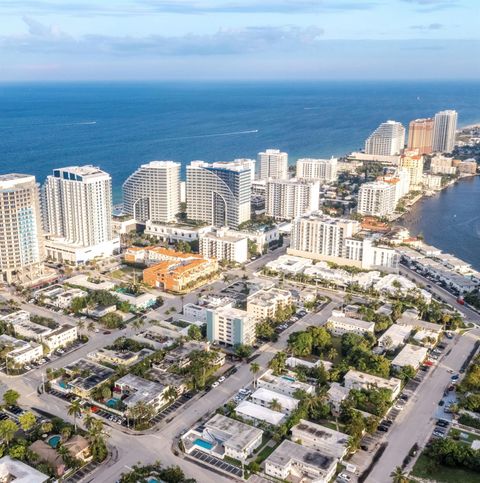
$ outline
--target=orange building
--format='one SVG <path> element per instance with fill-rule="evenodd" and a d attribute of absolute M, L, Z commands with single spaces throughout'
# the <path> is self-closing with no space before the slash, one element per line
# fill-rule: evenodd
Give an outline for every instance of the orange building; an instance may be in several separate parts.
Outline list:
<path fill-rule="evenodd" d="M 218 270 L 218 261 L 215 259 L 208 259 L 199 254 L 195 254 L 179 252 L 161 247 L 148 247 L 144 248 L 132 247 L 127 249 L 124 257 L 126 262 L 135 263 L 141 263 L 148 266 L 143 272 L 143 282 L 152 287 L 160 288 L 166 291 L 182 292 L 192 288 L 202 281 L 207 282 Z"/>
<path fill-rule="evenodd" d="M 429 154 L 432 152 L 434 120 L 430 118 L 425 119 L 420 119 L 412 120 L 409 125 L 408 144 L 408 150 L 414 150 L 418 148 L 419 154 Z"/>

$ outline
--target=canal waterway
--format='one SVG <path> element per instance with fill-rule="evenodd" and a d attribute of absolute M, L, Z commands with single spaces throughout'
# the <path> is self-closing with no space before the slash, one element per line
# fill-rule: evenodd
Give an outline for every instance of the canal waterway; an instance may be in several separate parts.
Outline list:
<path fill-rule="evenodd" d="M 410 230 L 413 235 L 423 234 L 426 243 L 436 246 L 446 253 L 450 253 L 470 263 L 476 270 L 480 270 L 480 176 L 461 179 L 461 180 L 432 197 L 426 197 L 415 204 L 411 211 L 398 221 Z"/>

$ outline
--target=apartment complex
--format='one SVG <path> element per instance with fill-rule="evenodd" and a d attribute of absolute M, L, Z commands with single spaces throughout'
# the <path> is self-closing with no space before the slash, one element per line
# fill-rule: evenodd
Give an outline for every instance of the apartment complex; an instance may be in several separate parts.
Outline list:
<path fill-rule="evenodd" d="M 457 169 L 453 164 L 453 158 L 448 157 L 438 154 L 431 158 L 430 169 L 431 174 L 450 175 L 456 175 Z"/>
<path fill-rule="evenodd" d="M 390 120 L 380 124 L 378 128 L 368 137 L 365 143 L 365 153 L 375 155 L 385 155 L 389 156 L 399 154 L 404 149 L 405 139 L 405 129 L 401 123 Z"/>
<path fill-rule="evenodd" d="M 288 179 L 288 154 L 277 149 L 267 149 L 266 151 L 258 153 L 257 160 L 257 180 L 263 180 L 271 178 L 273 179 L 284 180 Z"/>
<path fill-rule="evenodd" d="M 390 215 L 395 211 L 397 199 L 396 193 L 397 191 L 395 184 L 391 182 L 379 181 L 375 181 L 362 184 L 359 191 L 358 200 L 357 212 L 363 215 L 377 216 L 381 217 Z"/>
<path fill-rule="evenodd" d="M 55 260 L 76 263 L 83 263 L 98 256 L 110 256 L 119 246 L 118 239 L 113 239 L 112 226 L 112 192 L 110 175 L 96 167 L 88 165 L 62 168 L 53 170 L 53 175 L 48 176 L 43 189 L 43 218 L 45 231 L 48 235 L 46 242 L 47 256 Z"/>
<path fill-rule="evenodd" d="M 234 346 L 239 344 L 252 345 L 255 340 L 255 331 L 256 321 L 244 311 L 234 308 L 230 305 L 224 307 L 220 307 L 216 309 L 207 309 L 206 315 L 207 325 L 207 339 L 211 342 L 216 342 L 230 346 Z"/>
<path fill-rule="evenodd" d="M 330 332 L 331 332 L 336 336 L 340 336 L 344 334 L 351 333 L 359 335 L 364 335 L 368 333 L 374 335 L 374 329 L 375 325 L 373 322 L 369 322 L 354 318 L 348 317 L 342 314 L 339 314 L 330 316 L 327 322 L 327 326 Z"/>
<path fill-rule="evenodd" d="M 17 367 L 21 367 L 31 362 L 39 359 L 43 357 L 43 350 L 42 345 L 35 342 L 28 342 L 14 338 L 3 333 L 0 337 L 0 349 L 2 352 L 8 365 L 13 365 Z"/>
<path fill-rule="evenodd" d="M 391 392 L 391 400 L 394 400 L 400 392 L 402 387 L 402 382 L 400 379 L 394 378 L 387 379 L 351 369 L 344 375 L 344 385 L 348 390 L 355 389 L 363 389 L 380 388 L 389 389 Z"/>
<path fill-rule="evenodd" d="M 287 254 L 317 260 L 321 260 L 368 269 L 374 267 L 393 268 L 397 266 L 398 256 L 394 249 L 377 245 L 371 238 L 359 236 L 360 223 L 354 220 L 330 217 L 318 212 L 295 219 L 292 223 L 291 245 L 287 250 Z"/>
<path fill-rule="evenodd" d="M 299 179 L 311 179 L 320 181 L 322 183 L 327 183 L 336 181 L 337 177 L 337 158 L 333 158 L 329 159 L 317 159 L 307 158 L 297 159 L 296 176 Z"/>
<path fill-rule="evenodd" d="M 45 254 L 42 232 L 40 206 L 39 189 L 34 176 L 15 173 L 0 175 L 0 265 L 1 279 L 8 283 L 19 283 L 23 285 L 32 285 L 44 272 L 43 261 Z"/>
<path fill-rule="evenodd" d="M 134 247 L 129 247 L 125 253 L 125 261 L 131 263 L 139 263 L 149 266 L 143 270 L 143 281 L 148 285 L 152 287 L 160 288 L 166 291 L 181 292 L 192 288 L 214 276 L 218 270 L 218 260 L 205 258 L 201 255 L 197 254 L 178 252 L 160 247 L 148 247 L 144 248 Z"/>
<path fill-rule="evenodd" d="M 433 141 L 434 120 L 431 118 L 420 119 L 412 120 L 409 125 L 408 139 L 407 150 L 417 150 L 422 155 L 432 153 Z"/>
<path fill-rule="evenodd" d="M 236 160 L 232 162 L 217 162 L 209 164 L 203 161 L 193 161 L 187 168 L 187 215 L 189 219 L 205 222 L 218 227 L 227 226 L 236 228 L 242 223 L 250 219 L 251 211 L 250 199 L 251 195 L 252 171 L 251 160 Z"/>
<path fill-rule="evenodd" d="M 199 240 L 199 250 L 202 255 L 207 258 L 214 258 L 242 264 L 248 260 L 248 238 L 238 232 L 224 228 L 220 228 L 200 235 Z"/>
<path fill-rule="evenodd" d="M 283 290 L 272 287 L 273 288 L 259 290 L 251 295 L 247 298 L 247 312 L 249 316 L 258 321 L 270 319 L 274 320 L 278 310 L 289 306 L 292 302 L 292 297 L 291 292 L 287 290 Z"/>
<path fill-rule="evenodd" d="M 323 483 L 328 483 L 334 478 L 337 466 L 337 459 L 326 455 L 320 451 L 285 439 L 265 461 L 265 473 L 270 476 L 283 481 L 291 481 Z"/>
<path fill-rule="evenodd" d="M 424 163 L 424 158 L 416 151 L 409 151 L 404 153 L 401 157 L 399 166 L 404 169 L 408 171 L 410 175 L 410 190 L 416 190 L 421 189 Z"/>
<path fill-rule="evenodd" d="M 143 165 L 127 178 L 123 185 L 123 211 L 132 216 L 137 221 L 143 223 L 147 221 L 163 223 L 173 222 L 180 210 L 180 164 L 172 161 L 154 161 Z"/>
<path fill-rule="evenodd" d="M 276 219 L 285 220 L 289 220 L 319 209 L 319 195 L 320 183 L 317 181 L 310 180 L 289 179 L 291 180 L 270 180 L 267 182 L 266 197 L 266 214 Z"/>
<path fill-rule="evenodd" d="M 458 113 L 453 110 L 447 110 L 436 113 L 434 119 L 433 142 L 433 152 L 441 152 L 450 153 L 454 149 L 458 117 Z"/>

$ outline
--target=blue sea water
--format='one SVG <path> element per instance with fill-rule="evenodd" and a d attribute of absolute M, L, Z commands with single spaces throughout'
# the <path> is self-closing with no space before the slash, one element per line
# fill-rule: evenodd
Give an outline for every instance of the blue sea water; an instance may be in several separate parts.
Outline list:
<path fill-rule="evenodd" d="M 139 164 L 155 159 L 174 159 L 185 165 L 196 158 L 211 161 L 232 159 L 236 157 L 255 157 L 257 152 L 266 148 L 275 147 L 287 151 L 293 163 L 298 157 L 340 155 L 363 146 L 364 140 L 379 123 L 392 118 L 407 124 L 413 118 L 430 116 L 440 109 L 452 108 L 459 111 L 460 123 L 464 125 L 480 121 L 480 82 L 344 82 L 248 83 L 185 83 L 77 83 L 0 85 L 0 172 L 19 171 L 36 175 L 40 183 L 55 167 L 89 163 L 97 165 L 113 175 L 114 201 L 121 201 L 121 184 Z"/>

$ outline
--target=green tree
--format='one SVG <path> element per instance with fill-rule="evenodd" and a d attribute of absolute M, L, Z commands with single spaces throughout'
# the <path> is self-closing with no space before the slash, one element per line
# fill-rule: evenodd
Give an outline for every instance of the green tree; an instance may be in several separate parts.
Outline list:
<path fill-rule="evenodd" d="M 281 403 L 275 398 L 273 398 L 270 402 L 269 407 L 272 411 L 276 411 L 281 412 L 283 408 L 282 407 Z"/>
<path fill-rule="evenodd" d="M 20 395 L 18 392 L 12 389 L 8 389 L 4 394 L 3 396 L 3 400 L 6 406 L 11 406 L 16 405 Z"/>
<path fill-rule="evenodd" d="M 18 418 L 19 423 L 22 430 L 26 431 L 26 432 L 33 428 L 36 423 L 36 416 L 31 412 L 27 411 L 27 412 L 22 413 Z"/>
<path fill-rule="evenodd" d="M 164 398 L 167 402 L 168 404 L 172 403 L 176 400 L 178 396 L 178 392 L 176 388 L 174 386 L 170 385 L 171 386 L 168 386 L 164 394 Z"/>
<path fill-rule="evenodd" d="M 188 331 L 188 337 L 191 339 L 196 340 L 200 340 L 203 338 L 201 329 L 197 326 L 192 324 L 192 325 L 189 326 Z"/>
<path fill-rule="evenodd" d="M 0 421 L 0 438 L 5 442 L 8 447 L 15 434 L 19 428 L 15 422 L 9 419 L 5 419 Z"/>
<path fill-rule="evenodd" d="M 239 357 L 243 358 L 247 358 L 252 354 L 253 350 L 251 346 L 243 344 L 237 344 L 235 347 L 235 354 Z"/>
<path fill-rule="evenodd" d="M 252 362 L 250 365 L 250 372 L 253 374 L 254 378 L 254 387 L 256 387 L 257 381 L 257 375 L 260 370 L 260 365 L 256 362 Z"/>
<path fill-rule="evenodd" d="M 80 416 L 82 412 L 82 408 L 80 404 L 80 399 L 75 399 L 77 400 L 72 401 L 67 410 L 68 415 L 72 416 L 74 420 L 74 424 L 75 432 L 77 429 L 77 425 L 76 421 L 78 416 Z"/>
<path fill-rule="evenodd" d="M 109 386 L 108 385 L 104 385 L 102 388 L 101 393 L 102 391 L 102 398 L 105 400 L 107 400 L 111 398 L 112 394 L 112 392 Z"/>
<path fill-rule="evenodd" d="M 281 351 L 275 354 L 275 355 L 270 361 L 268 367 L 273 370 L 272 371 L 274 375 L 278 375 L 282 373 L 285 369 L 286 367 L 286 363 L 287 355 L 285 352 Z"/>
<path fill-rule="evenodd" d="M 87 306 L 87 299 L 84 297 L 77 297 L 72 300 L 70 307 L 72 311 L 74 314 L 78 314 L 82 312 Z"/>
<path fill-rule="evenodd" d="M 393 483 L 408 483 L 409 480 L 406 474 L 400 466 L 397 466 L 394 471 L 392 471 L 390 475 Z"/>
<path fill-rule="evenodd" d="M 306 356 L 312 354 L 313 344 L 313 339 L 311 334 L 307 332 L 296 332 L 290 335 L 288 343 L 289 347 L 292 351 L 295 356 Z"/>
<path fill-rule="evenodd" d="M 8 453 L 11 458 L 14 458 L 23 461 L 25 460 L 27 453 L 27 449 L 25 445 L 23 444 L 16 444 L 9 448 Z"/>

